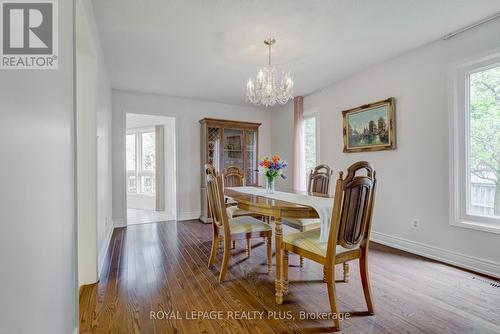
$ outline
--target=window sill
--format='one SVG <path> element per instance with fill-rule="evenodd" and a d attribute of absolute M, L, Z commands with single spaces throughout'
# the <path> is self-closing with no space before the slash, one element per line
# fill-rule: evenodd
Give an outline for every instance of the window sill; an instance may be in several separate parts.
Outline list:
<path fill-rule="evenodd" d="M 454 226 L 482 231 L 491 233 L 500 234 L 500 224 L 493 224 L 483 223 L 464 221 L 455 221 L 450 223 L 452 224 L 450 225 Z"/>

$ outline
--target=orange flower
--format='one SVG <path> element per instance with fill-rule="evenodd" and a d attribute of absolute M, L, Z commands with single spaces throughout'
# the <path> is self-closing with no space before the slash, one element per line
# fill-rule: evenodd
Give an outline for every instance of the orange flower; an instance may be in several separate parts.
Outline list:
<path fill-rule="evenodd" d="M 272 159 L 275 163 L 280 160 L 280 156 L 276 154 L 276 155 L 273 156 Z"/>

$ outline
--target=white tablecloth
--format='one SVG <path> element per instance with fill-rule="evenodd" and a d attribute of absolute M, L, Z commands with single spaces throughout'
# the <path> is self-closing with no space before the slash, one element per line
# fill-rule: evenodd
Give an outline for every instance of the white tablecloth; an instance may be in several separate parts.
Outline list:
<path fill-rule="evenodd" d="M 228 187 L 227 189 L 243 193 L 261 196 L 273 199 L 285 201 L 301 205 L 310 206 L 316 210 L 320 218 L 321 232 L 320 241 L 324 242 L 328 241 L 328 237 L 333 207 L 333 198 L 328 198 L 313 196 L 291 193 L 275 191 L 273 194 L 268 194 L 265 188 L 253 187 Z"/>

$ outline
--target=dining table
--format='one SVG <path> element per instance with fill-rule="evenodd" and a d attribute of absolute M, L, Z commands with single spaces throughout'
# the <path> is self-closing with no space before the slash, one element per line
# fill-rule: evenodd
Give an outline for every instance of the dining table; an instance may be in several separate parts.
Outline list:
<path fill-rule="evenodd" d="M 235 201 L 240 209 L 259 214 L 266 217 L 273 217 L 274 221 L 275 250 L 276 258 L 275 283 L 275 299 L 277 304 L 283 304 L 282 265 L 282 251 L 281 247 L 283 235 L 282 222 L 282 217 L 297 218 L 320 218 L 319 214 L 313 206 L 301 204 L 289 200 L 275 199 L 273 194 L 268 194 L 259 187 L 233 187 L 224 189 L 224 195 Z M 328 195 L 298 191 L 283 193 L 281 194 L 293 194 L 325 198 L 331 198 Z"/>

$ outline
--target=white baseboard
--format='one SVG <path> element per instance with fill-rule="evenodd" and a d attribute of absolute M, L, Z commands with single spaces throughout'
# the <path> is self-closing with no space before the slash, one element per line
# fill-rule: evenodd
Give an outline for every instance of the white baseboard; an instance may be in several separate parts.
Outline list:
<path fill-rule="evenodd" d="M 98 276 L 99 278 L 102 271 L 102 270 L 104 262 L 111 239 L 115 226 L 111 225 L 105 239 L 104 243 L 103 243 L 99 252 L 98 259 L 99 266 L 98 269 Z"/>
<path fill-rule="evenodd" d="M 453 265 L 480 273 L 495 277 L 500 279 L 500 263 L 495 262 L 474 257 L 448 250 L 398 237 L 385 234 L 372 230 L 370 240 L 387 246 L 402 250 L 425 257 Z"/>
<path fill-rule="evenodd" d="M 201 211 L 193 211 L 191 212 L 182 212 L 178 214 L 177 221 L 181 221 L 190 220 L 199 219 L 201 215 Z"/>
<path fill-rule="evenodd" d="M 117 219 L 113 219 L 113 224 L 115 228 L 118 227 L 126 227 L 125 220 L 124 218 L 115 218 Z"/>

